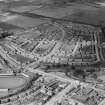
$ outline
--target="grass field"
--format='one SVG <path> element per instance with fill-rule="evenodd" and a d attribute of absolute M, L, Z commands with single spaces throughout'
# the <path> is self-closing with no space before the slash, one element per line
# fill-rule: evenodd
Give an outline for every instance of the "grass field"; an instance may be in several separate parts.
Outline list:
<path fill-rule="evenodd" d="M 30 12 L 32 13 L 45 16 L 50 17 L 56 18 L 58 19 L 62 19 L 62 18 L 69 21 L 73 21 L 83 23 L 89 24 L 96 25 L 104 24 L 105 26 L 105 7 L 100 7 L 90 4 L 80 4 L 72 3 L 68 6 L 62 7 L 49 7 L 51 6 L 47 7 L 49 6 L 36 10 Z"/>
<path fill-rule="evenodd" d="M 11 30 L 22 29 L 22 28 L 15 25 L 9 24 L 5 22 L 0 22 L 0 28 L 6 30 Z"/>
<path fill-rule="evenodd" d="M 11 9 L 12 11 L 21 12 L 19 13 L 23 12 L 30 11 L 41 8 L 41 6 L 20 6 L 22 7 L 18 7 Z"/>
<path fill-rule="evenodd" d="M 14 26 L 18 26 L 17 27 L 28 29 L 26 28 L 31 27 L 39 25 L 43 23 L 47 22 L 47 20 L 35 18 L 25 17 L 27 16 L 16 15 L 18 16 L 13 19 L 6 20 L 5 23 L 10 24 Z"/>
<path fill-rule="evenodd" d="M 32 5 L 28 4 L 23 6 L 19 5 L 21 6 L 12 7 L 14 8 L 11 8 L 16 10 L 14 12 L 10 12 L 9 10 L 9 12 L 13 14 L 11 15 L 16 15 L 16 17 L 14 18 L 10 18 L 4 21 L 5 23 L 13 25 L 18 27 L 25 28 L 36 26 L 41 24 L 45 22 L 55 18 L 56 19 L 63 19 L 69 21 L 81 23 L 93 25 L 98 26 L 96 25 L 100 26 L 100 24 L 104 25 L 105 27 L 105 7 L 101 7 L 100 5 L 100 7 L 94 4 L 95 5 L 91 4 L 87 4 L 71 3 L 68 5 L 63 6 L 55 7 L 57 6 L 47 5 L 41 7 L 41 9 L 39 5 L 39 8 L 37 4 L 34 8 L 33 3 Z M 36 9 L 37 8 L 39 9 Z"/>
<path fill-rule="evenodd" d="M 50 0 L 33 0 L 29 1 L 21 0 L 23 1 L 19 0 L 21 1 L 13 1 L 10 3 L 5 3 L 7 4 L 0 3 L 1 4 L 1 8 L 0 6 L 1 9 L 3 4 L 4 6 L 2 7 L 5 7 L 6 9 L 6 7 L 11 9 L 12 10 L 16 10 L 18 12 L 26 12 L 30 11 L 30 13 L 36 14 L 48 17 L 51 17 L 59 19 L 63 18 L 64 19 L 71 21 L 79 22 L 84 23 L 96 25 L 104 24 L 105 26 L 105 7 L 103 5 L 105 4 L 104 2 L 100 2 L 99 1 L 100 5 L 96 4 L 99 2 L 95 3 L 96 2 L 92 3 L 90 3 L 84 2 L 86 3 L 81 3 L 81 4 L 74 1 L 75 2 L 70 3 L 67 5 L 61 5 L 57 6 L 52 3 L 53 4 L 48 4 L 44 3 L 44 5 L 40 5 L 41 2 L 45 2 Z M 28 16 L 24 17 L 18 16 L 17 18 L 10 20 L 7 21 L 7 23 L 14 24 L 18 26 L 22 26 L 23 28 L 23 25 L 27 27 L 27 25 L 40 24 L 40 21 L 42 20 L 39 20 L 33 16 L 29 16 L 28 18 Z M 42 6 L 41 8 L 39 7 Z M 97 1 L 99 0 L 95 0 Z M 100 6 L 101 5 L 103 6 Z"/>
<path fill-rule="evenodd" d="M 26 80 L 23 78 L 10 76 L 0 76 L 0 89 L 9 89 L 7 88 L 12 89 L 13 89 L 23 86 L 25 84 Z"/>
<path fill-rule="evenodd" d="M 22 88 L 20 87 L 24 88 L 23 87 L 26 83 L 27 82 L 25 78 L 20 77 L 8 76 L 0 76 L 0 97 L 6 96 L 12 93 L 8 93 L 8 89 L 12 89 L 11 90 L 13 89 L 14 90 L 18 88 Z"/>
<path fill-rule="evenodd" d="M 2 97 L 8 95 L 8 91 L 0 91 L 0 97 Z"/>

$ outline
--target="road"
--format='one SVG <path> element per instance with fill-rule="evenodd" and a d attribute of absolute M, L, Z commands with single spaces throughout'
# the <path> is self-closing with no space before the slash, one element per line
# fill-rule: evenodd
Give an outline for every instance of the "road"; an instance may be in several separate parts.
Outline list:
<path fill-rule="evenodd" d="M 39 68 L 35 69 L 30 68 L 27 66 L 24 68 L 30 71 L 30 72 L 37 73 L 50 76 L 55 78 L 59 78 L 57 79 L 67 82 L 74 83 L 75 85 L 80 83 L 78 82 L 80 81 L 72 80 L 74 79 L 63 78 L 54 74 L 52 74 L 44 72 L 40 69 Z"/>
<path fill-rule="evenodd" d="M 42 71 L 39 69 L 34 69 L 26 67 L 26 70 L 27 68 L 30 72 L 37 73 L 49 76 L 49 77 L 53 77 L 59 79 L 60 81 L 69 82 L 70 84 L 63 90 L 53 97 L 52 97 L 50 101 L 49 101 L 44 105 L 53 105 L 56 100 L 61 100 L 65 94 L 67 92 L 73 87 L 78 85 L 79 83 L 79 81 L 76 81 L 71 79 L 63 78 L 54 74 L 46 73 Z"/>
<path fill-rule="evenodd" d="M 66 33 L 65 32 L 61 26 L 60 26 L 56 23 L 52 25 L 55 25 L 53 26 L 61 30 L 62 32 L 61 38 L 60 41 L 55 42 L 54 47 L 50 53 L 43 57 L 40 57 L 38 61 L 37 60 L 37 63 L 41 61 L 44 61 L 42 62 L 46 61 L 46 58 L 50 58 L 51 56 L 52 55 L 57 53 L 58 48 L 62 45 L 62 41 Z M 37 64 L 36 63 L 36 62 L 30 65 L 31 67 Z"/>
<path fill-rule="evenodd" d="M 16 63 L 18 62 L 16 62 L 11 58 L 7 55 L 7 53 L 3 50 L 1 46 L 0 47 L 0 53 L 4 58 L 10 62 L 10 64 L 14 65 L 15 66 L 19 65 Z"/>
<path fill-rule="evenodd" d="M 100 61 L 98 48 L 98 42 L 97 37 L 98 35 L 96 34 L 94 34 L 95 42 L 94 41 L 96 53 L 97 58 L 97 62 Z M 96 35 L 97 35 L 97 36 L 96 36 Z"/>
<path fill-rule="evenodd" d="M 62 91 L 53 97 L 51 97 L 53 98 L 44 105 L 54 105 L 55 101 L 61 101 L 66 92 L 68 92 L 73 86 L 73 84 L 72 84 L 68 86 Z"/>

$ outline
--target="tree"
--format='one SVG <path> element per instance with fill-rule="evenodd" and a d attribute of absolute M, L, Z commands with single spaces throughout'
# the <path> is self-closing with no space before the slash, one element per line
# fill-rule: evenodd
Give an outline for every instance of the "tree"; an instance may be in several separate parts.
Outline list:
<path fill-rule="evenodd" d="M 65 74 L 66 76 L 70 76 L 70 73 L 73 73 L 75 71 L 75 67 L 73 66 L 70 67 L 70 66 L 65 69 Z"/>
<path fill-rule="evenodd" d="M 92 78 L 93 77 L 96 81 L 97 77 L 97 74 L 93 74 Z"/>
<path fill-rule="evenodd" d="M 0 39 L 7 38 L 5 37 L 11 36 L 14 34 L 11 32 L 12 33 L 5 31 L 1 33 L 0 34 Z"/>
<path fill-rule="evenodd" d="M 73 2 L 79 2 L 83 3 L 87 2 L 88 3 L 92 3 L 104 1 L 105 0 L 49 0 L 49 3 L 55 5 L 62 5 Z"/>
<path fill-rule="evenodd" d="M 84 70 L 80 69 L 75 69 L 75 72 L 74 70 L 73 75 L 77 78 L 81 78 L 84 82 L 85 80 L 87 75 L 85 71 L 84 73 Z"/>
<path fill-rule="evenodd" d="M 20 61 L 20 73 L 23 69 L 23 64 L 28 62 L 32 62 L 33 60 L 33 59 L 25 57 L 21 55 L 16 54 L 16 59 L 19 63 Z"/>

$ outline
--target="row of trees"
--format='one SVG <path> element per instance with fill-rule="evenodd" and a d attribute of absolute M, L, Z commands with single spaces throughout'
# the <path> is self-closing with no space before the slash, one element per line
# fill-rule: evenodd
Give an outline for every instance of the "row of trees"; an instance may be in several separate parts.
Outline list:
<path fill-rule="evenodd" d="M 15 33 L 12 32 L 4 31 L 0 33 L 0 39 L 3 39 L 9 36 L 11 36 Z"/>
<path fill-rule="evenodd" d="M 64 72 L 66 76 L 72 78 L 70 77 L 75 77 L 79 79 L 82 79 L 83 81 L 87 80 L 85 79 L 90 76 L 91 74 L 92 78 L 97 79 L 97 70 L 95 69 L 89 68 L 91 69 L 85 70 L 85 68 L 80 68 L 68 65 L 64 65 L 66 64 L 62 65 L 58 64 L 59 65 L 46 65 L 44 69 L 44 67 L 44 65 L 42 69 L 46 70 L 44 71 L 47 72 Z"/>
<path fill-rule="evenodd" d="M 90 3 L 101 2 L 103 1 L 104 3 L 104 0 L 49 0 L 49 3 L 56 4 L 62 4 L 74 2 L 86 2 Z"/>
<path fill-rule="evenodd" d="M 20 68 L 17 70 L 13 70 L 13 71 L 16 76 L 16 73 L 21 73 L 24 69 L 23 64 L 27 65 L 29 63 L 33 62 L 35 60 L 21 55 L 16 54 L 16 59 L 19 63 L 20 61 Z"/>

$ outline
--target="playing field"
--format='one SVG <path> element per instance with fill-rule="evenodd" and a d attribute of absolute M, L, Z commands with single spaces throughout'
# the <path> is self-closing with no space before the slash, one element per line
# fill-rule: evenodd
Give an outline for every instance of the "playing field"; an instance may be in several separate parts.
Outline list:
<path fill-rule="evenodd" d="M 25 84 L 26 80 L 23 78 L 11 76 L 1 76 L 0 79 L 0 89 L 13 89 L 23 86 Z"/>
<path fill-rule="evenodd" d="M 8 91 L 0 91 L 0 97 L 2 97 L 8 95 Z"/>

